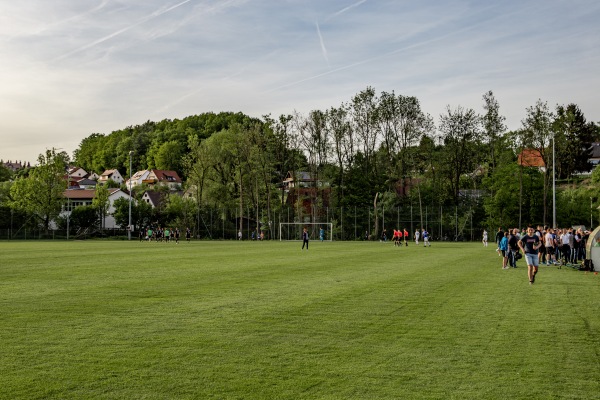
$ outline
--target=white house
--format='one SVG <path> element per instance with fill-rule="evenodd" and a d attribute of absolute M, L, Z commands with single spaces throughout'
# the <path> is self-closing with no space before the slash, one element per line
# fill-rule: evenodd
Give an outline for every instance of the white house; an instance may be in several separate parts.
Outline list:
<path fill-rule="evenodd" d="M 107 170 L 103 173 L 102 174 L 98 180 L 98 183 L 102 184 L 106 184 L 108 180 L 111 180 L 115 182 L 120 185 L 123 183 L 124 179 L 121 175 L 117 169 L 109 169 L 111 170 Z"/>
<path fill-rule="evenodd" d="M 125 184 L 128 189 L 130 186 L 130 179 L 131 181 L 131 187 L 133 188 L 140 185 L 145 184 L 152 186 L 158 185 L 167 186 L 172 190 L 178 190 L 182 184 L 182 180 L 175 171 L 151 169 L 153 170 L 149 170 L 137 171 Z"/>
<path fill-rule="evenodd" d="M 75 179 L 87 177 L 88 173 L 83 169 L 79 167 L 75 166 L 69 166 L 68 169 L 68 174 L 70 177 Z"/>
<path fill-rule="evenodd" d="M 91 205 L 96 193 L 96 189 L 81 189 L 77 190 L 66 190 L 63 194 L 68 201 L 65 204 L 61 213 L 61 216 L 65 216 L 70 215 L 71 210 L 77 207 Z M 109 188 L 109 205 L 106 217 L 105 215 L 103 226 L 108 229 L 118 228 L 119 227 L 115 222 L 115 218 L 111 215 L 115 212 L 114 203 L 118 198 L 124 198 L 129 199 L 129 195 L 118 188 Z"/>
<path fill-rule="evenodd" d="M 126 187 L 129 189 L 130 187 L 133 188 L 137 186 L 142 185 L 150 173 L 150 171 L 148 170 L 141 170 L 143 171 L 138 171 L 134 173 L 132 177 L 125 182 Z"/>

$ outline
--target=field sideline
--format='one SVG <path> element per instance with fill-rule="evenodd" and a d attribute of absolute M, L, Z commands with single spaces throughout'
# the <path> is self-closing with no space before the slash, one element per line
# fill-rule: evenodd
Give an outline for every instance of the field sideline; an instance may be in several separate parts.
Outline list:
<path fill-rule="evenodd" d="M 504 270 L 492 244 L 485 249 L 480 243 L 434 243 L 430 249 L 413 245 L 399 249 L 388 242 L 312 242 L 308 252 L 300 250 L 301 242 L 241 242 L 141 243 L 137 241 L 0 242 L 0 399 L 493 399 L 600 399 L 600 275 L 542 265 L 534 286 L 529 285 L 523 259 L 517 269 Z"/>

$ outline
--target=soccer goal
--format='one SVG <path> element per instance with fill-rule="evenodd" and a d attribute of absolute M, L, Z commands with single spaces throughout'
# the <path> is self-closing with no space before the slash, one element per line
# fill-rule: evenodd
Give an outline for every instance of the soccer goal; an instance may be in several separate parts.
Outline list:
<path fill-rule="evenodd" d="M 333 241 L 332 223 L 301 223 L 297 222 L 291 223 L 282 223 L 279 224 L 279 235 L 280 241 L 302 241 L 302 233 L 304 228 L 307 228 L 310 240 L 320 240 L 321 232 L 322 231 L 324 241 Z"/>

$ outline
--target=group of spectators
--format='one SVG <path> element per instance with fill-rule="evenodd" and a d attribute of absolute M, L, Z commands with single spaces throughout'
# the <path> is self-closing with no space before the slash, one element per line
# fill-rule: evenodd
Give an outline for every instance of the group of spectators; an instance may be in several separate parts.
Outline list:
<path fill-rule="evenodd" d="M 538 256 L 540 264 L 550 265 L 575 264 L 586 258 L 586 243 L 589 238 L 590 232 L 581 228 L 559 228 L 555 229 L 547 226 L 538 226 L 534 230 L 534 234 L 538 237 L 541 244 L 538 249 Z M 521 258 L 520 253 L 519 241 L 526 235 L 526 231 L 517 228 L 509 229 L 505 233 L 501 227 L 497 231 L 495 239 L 498 246 L 497 249 L 498 254 L 503 257 L 503 268 L 506 269 L 511 267 L 516 268 L 516 261 Z M 488 233 L 484 233 L 485 238 Z"/>

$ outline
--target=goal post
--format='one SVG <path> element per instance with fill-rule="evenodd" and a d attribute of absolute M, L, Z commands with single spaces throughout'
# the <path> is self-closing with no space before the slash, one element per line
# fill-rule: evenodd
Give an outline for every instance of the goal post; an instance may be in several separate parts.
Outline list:
<path fill-rule="evenodd" d="M 282 221 L 279 225 L 279 235 L 280 241 L 302 241 L 302 233 L 304 228 L 307 228 L 310 240 L 320 240 L 321 230 L 323 231 L 323 241 L 333 241 L 333 223 L 307 223 L 293 222 L 287 223 Z"/>

